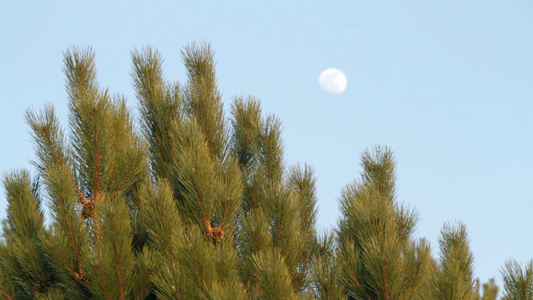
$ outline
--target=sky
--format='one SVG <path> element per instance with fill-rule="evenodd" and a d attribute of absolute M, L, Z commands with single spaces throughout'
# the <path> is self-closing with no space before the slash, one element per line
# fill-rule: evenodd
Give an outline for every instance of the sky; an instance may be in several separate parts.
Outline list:
<path fill-rule="evenodd" d="M 306 163 L 314 167 L 317 177 L 319 229 L 332 228 L 339 219 L 338 201 L 341 189 L 360 175 L 360 153 L 375 145 L 388 145 L 395 153 L 397 161 L 397 200 L 416 210 L 421 215 L 415 236 L 428 239 L 436 256 L 440 229 L 447 222 L 463 222 L 467 227 L 475 260 L 475 275 L 484 281 L 494 276 L 501 285 L 500 271 L 506 259 L 513 257 L 523 264 L 533 258 L 533 192 L 531 187 L 533 180 L 533 0 L 495 1 L 491 0 L 373 1 L 342 0 L 320 1 L 150 1 L 77 1 L 27 1 L 3 0 L 0 18 L 0 173 L 22 168 L 34 169 L 30 162 L 34 159 L 33 146 L 23 117 L 27 108 L 38 109 L 52 102 L 66 127 L 68 118 L 62 60 L 63 52 L 73 45 L 92 46 L 95 52 L 100 85 L 127 97 L 129 105 L 135 112 L 137 105 L 132 86 L 130 51 L 150 45 L 161 51 L 165 61 L 165 75 L 168 80 L 185 82 L 186 76 L 180 55 L 181 48 L 194 41 L 209 42 L 216 51 L 217 81 L 227 110 L 236 96 L 251 95 L 261 99 L 264 112 L 276 114 L 282 121 L 286 164 Z M 319 87 L 318 75 L 330 66 L 342 70 L 348 79 L 347 91 L 338 95 L 328 94 Z M 5 218 L 6 201 L 3 186 L 0 192 L 0 219 Z"/>

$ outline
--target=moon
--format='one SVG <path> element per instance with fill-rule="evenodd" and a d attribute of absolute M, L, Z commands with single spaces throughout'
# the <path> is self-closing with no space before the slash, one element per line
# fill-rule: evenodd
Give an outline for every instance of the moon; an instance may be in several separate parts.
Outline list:
<path fill-rule="evenodd" d="M 334 94 L 339 94 L 345 91 L 347 87 L 347 79 L 344 73 L 340 70 L 336 68 L 328 68 L 321 73 L 319 77 L 319 84 L 326 92 Z"/>

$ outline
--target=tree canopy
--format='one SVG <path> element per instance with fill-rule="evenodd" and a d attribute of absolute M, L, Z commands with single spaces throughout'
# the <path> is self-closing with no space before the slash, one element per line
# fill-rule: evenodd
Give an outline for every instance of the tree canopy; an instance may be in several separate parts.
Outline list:
<path fill-rule="evenodd" d="M 130 111 L 123 96 L 113 95 L 98 83 L 94 52 L 89 48 L 72 47 L 63 54 L 69 114 L 67 127 L 62 127 L 51 103 L 40 110 L 28 110 L 26 116 L 35 148 L 34 175 L 28 170 L 16 170 L 6 173 L 3 180 L 8 205 L 0 242 L 0 299 L 434 299 L 497 299 L 498 289 L 493 280 L 481 285 L 473 273 L 474 256 L 470 249 L 466 227 L 462 224 L 444 224 L 441 233 L 438 258 L 432 257 L 429 242 L 414 235 L 418 219 L 417 212 L 396 199 L 396 158 L 388 146 L 374 146 L 362 152 L 360 177 L 345 186 L 339 198 L 341 213 L 337 226 L 330 232 L 317 232 L 317 179 L 311 166 L 305 164 L 287 165 L 284 159 L 280 119 L 262 112 L 260 100 L 251 96 L 235 96 L 227 117 L 217 85 L 213 50 L 209 44 L 190 43 L 181 53 L 188 77 L 184 84 L 165 80 L 162 55 L 151 46 L 132 52 L 132 78 L 138 104 L 138 118 Z M 509 260 L 503 271 L 505 299 L 532 299 L 533 283 L 531 262 L 523 271 L 517 262 Z"/>

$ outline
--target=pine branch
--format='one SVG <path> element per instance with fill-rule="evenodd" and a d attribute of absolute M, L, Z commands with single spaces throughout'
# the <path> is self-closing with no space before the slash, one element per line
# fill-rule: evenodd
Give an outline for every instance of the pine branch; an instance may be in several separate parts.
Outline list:
<path fill-rule="evenodd" d="M 150 47 L 146 47 L 141 51 L 132 51 L 133 69 L 131 73 L 136 89 L 136 95 L 140 105 L 142 132 L 149 144 L 149 152 L 151 163 L 151 170 L 154 178 L 162 177 L 170 180 L 171 166 L 174 164 L 175 158 L 172 152 L 171 132 L 175 122 L 181 119 L 179 108 L 180 90 L 179 85 L 165 85 L 163 75 L 161 54 Z"/>
<path fill-rule="evenodd" d="M 75 278 L 80 279 L 85 277 L 80 257 L 80 252 L 78 248 L 78 244 L 76 242 L 73 230 L 71 225 L 70 218 L 66 217 L 65 219 L 67 227 L 67 233 L 69 237 L 71 245 L 74 250 L 75 257 L 78 270 L 77 272 L 74 272 Z M 63 215 L 67 217 L 67 211 L 66 211 L 64 206 L 60 207 L 63 211 Z M 62 257 L 58 255 L 57 257 Z"/>
<path fill-rule="evenodd" d="M 142 207 L 140 220 L 142 219 L 148 234 L 148 238 L 149 246 L 153 247 L 156 251 L 164 253 L 168 252 L 166 256 L 170 256 L 173 265 L 178 265 L 179 258 L 178 257 L 179 251 L 174 243 L 174 239 L 180 239 L 182 227 L 175 201 L 172 197 L 172 193 L 169 185 L 167 179 L 160 179 L 157 184 L 155 189 L 151 184 L 146 183 L 141 187 L 139 197 Z"/>
<path fill-rule="evenodd" d="M 208 235 L 212 234 L 211 222 L 207 216 L 205 211 L 203 198 L 199 189 L 200 186 L 198 182 L 197 174 L 195 168 L 192 168 L 192 172 L 193 176 L 194 186 L 198 201 L 199 201 L 200 208 L 205 227 L 206 230 Z"/>
<path fill-rule="evenodd" d="M 65 260 L 63 256 L 57 249 L 57 248 L 52 245 L 50 248 L 54 253 L 55 257 L 56 258 L 60 261 L 63 267 L 64 268 L 70 273 L 71 273 L 73 279 L 78 283 L 83 286 L 86 282 L 86 278 L 83 272 L 83 269 L 81 263 L 79 259 L 79 254 L 77 250 L 75 251 L 76 255 L 76 263 L 78 267 L 78 272 L 72 269 L 69 265 Z"/>
<path fill-rule="evenodd" d="M 232 117 L 231 122 L 233 131 L 232 140 L 232 150 L 238 159 L 239 165 L 242 172 L 249 170 L 252 166 L 256 155 L 257 139 L 260 127 L 261 111 L 259 100 L 249 96 L 245 99 L 241 97 L 236 97 L 231 108 Z"/>
<path fill-rule="evenodd" d="M 40 285 L 39 281 L 42 282 L 43 282 L 45 277 L 42 271 L 37 265 L 36 261 L 34 256 L 30 255 L 30 253 L 29 249 L 26 248 L 25 251 L 27 255 L 28 259 L 33 270 L 32 275 L 36 275 L 38 281 L 36 281 L 32 280 L 33 285 L 37 287 Z"/>
<path fill-rule="evenodd" d="M 224 239 L 224 232 L 223 228 L 224 222 L 229 212 L 229 202 L 230 198 L 228 196 L 227 200 L 225 210 L 222 216 L 219 221 L 221 222 L 215 227 L 212 228 L 211 219 L 207 212 L 205 208 L 204 201 L 202 194 L 200 190 L 201 187 L 197 176 L 197 172 L 195 168 L 192 168 L 192 176 L 194 184 L 194 190 L 196 194 L 200 208 L 201 213 L 203 222 L 208 236 L 212 238 L 215 241 L 220 241 Z"/>
<path fill-rule="evenodd" d="M 55 161 L 57 165 L 63 168 L 66 167 L 63 161 L 61 161 L 56 152 L 53 146 L 53 144 L 51 140 L 49 135 L 47 126 L 43 123 L 40 128 L 40 132 L 41 132 L 48 146 L 48 148 Z M 70 174 L 69 178 L 71 182 L 73 187 L 77 193 L 81 201 L 81 204 L 85 205 L 89 203 L 89 201 L 85 196 L 76 183 L 74 179 L 71 174 Z"/>
<path fill-rule="evenodd" d="M 113 199 L 117 197 L 119 193 L 121 193 L 124 186 L 127 181 L 130 177 L 134 170 L 136 160 L 132 160 L 124 177 L 120 182 L 117 188 L 117 190 L 115 190 L 111 196 L 111 199 Z"/>
<path fill-rule="evenodd" d="M 219 226 L 221 228 L 223 227 L 225 220 L 226 220 L 229 213 L 230 203 L 231 199 L 228 195 L 228 197 L 226 197 L 225 207 L 223 215 L 223 218 L 221 218 Z"/>
<path fill-rule="evenodd" d="M 169 250 L 172 260 L 173 264 L 177 264 L 178 263 L 177 258 L 176 251 L 174 248 L 174 244 L 173 244 L 171 235 L 166 235 L 165 237 L 167 241 L 167 246 Z M 161 224 L 163 228 L 165 228 L 170 224 L 167 224 L 167 221 L 163 211 L 162 212 L 162 207 L 158 206 L 159 210 L 160 208 L 159 214 L 161 217 Z M 160 233 L 163 234 L 165 233 Z"/>
<path fill-rule="evenodd" d="M 77 205 L 78 200 L 76 193 L 71 187 L 69 180 L 71 174 L 67 169 L 58 167 L 48 169 L 48 192 L 52 200 L 50 207 L 53 213 L 53 223 L 52 223 L 54 235 L 47 239 L 44 244 L 53 265 L 61 274 L 66 274 L 69 282 L 76 284 L 80 287 L 85 288 L 87 283 L 86 268 L 87 264 L 83 259 L 82 254 L 87 248 L 86 240 L 88 236 L 83 221 L 79 216 Z"/>
<path fill-rule="evenodd" d="M 203 271 L 198 258 L 195 251 L 191 244 L 189 244 L 189 254 L 190 254 L 196 269 L 196 275 L 198 275 L 199 280 L 198 285 L 199 283 L 202 292 L 205 293 L 206 291 L 206 287 L 203 275 Z"/>
<path fill-rule="evenodd" d="M 189 114 L 197 123 L 209 148 L 210 153 L 213 158 L 220 159 L 224 157 L 226 142 L 226 131 L 224 127 L 224 114 L 221 100 L 221 96 L 216 85 L 215 72 L 215 64 L 213 60 L 213 52 L 209 44 L 200 45 L 195 43 L 186 46 L 182 53 L 182 57 L 188 73 L 188 81 L 186 95 L 186 106 Z"/>
<path fill-rule="evenodd" d="M 122 199 L 116 199 L 113 201 L 108 201 L 102 204 L 100 216 L 101 216 L 101 236 L 98 243 L 93 246 L 92 261 L 96 269 L 92 268 L 92 276 L 98 277 L 99 282 L 99 286 L 93 282 L 89 287 L 96 295 L 100 294 L 113 299 L 121 299 L 131 298 L 132 286 L 137 286 L 141 283 L 142 273 L 134 271 L 143 263 L 135 256 L 132 247 L 133 235 L 131 227 L 130 213 L 126 204 Z"/>

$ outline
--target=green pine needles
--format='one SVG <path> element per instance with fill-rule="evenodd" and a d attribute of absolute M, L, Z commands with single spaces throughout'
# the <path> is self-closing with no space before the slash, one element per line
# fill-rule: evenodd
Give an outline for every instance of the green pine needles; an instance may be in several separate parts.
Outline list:
<path fill-rule="evenodd" d="M 182 84 L 168 82 L 163 75 L 163 60 L 159 52 L 149 47 L 131 53 L 133 67 L 131 72 L 139 109 L 138 125 L 121 95 L 112 95 L 98 84 L 94 52 L 89 48 L 72 48 L 64 53 L 64 70 L 68 95 L 69 123 L 64 130 L 51 104 L 39 111 L 28 110 L 26 117 L 35 147 L 35 177 L 24 169 L 6 173 L 3 179 L 8 205 L 0 242 L 0 299 L 300 299 L 487 299 L 497 299 L 498 289 L 493 280 L 482 285 L 473 276 L 473 259 L 465 226 L 448 224 L 442 228 L 439 257 L 433 258 L 427 241 L 414 237 L 418 214 L 396 200 L 395 158 L 390 148 L 378 146 L 364 152 L 361 161 L 363 170 L 359 178 L 345 187 L 340 195 L 341 216 L 336 229 L 329 233 L 317 233 L 316 180 L 312 167 L 305 165 L 288 166 L 284 163 L 280 119 L 262 112 L 259 100 L 252 97 L 236 97 L 226 118 L 217 84 L 213 51 L 209 45 L 192 43 L 184 48 L 182 56 L 189 78 Z M 532 299 L 533 281 L 531 262 L 523 272 L 518 262 L 509 261 L 503 270 L 505 299 Z M 50 216 L 45 218 L 45 205 Z"/>

